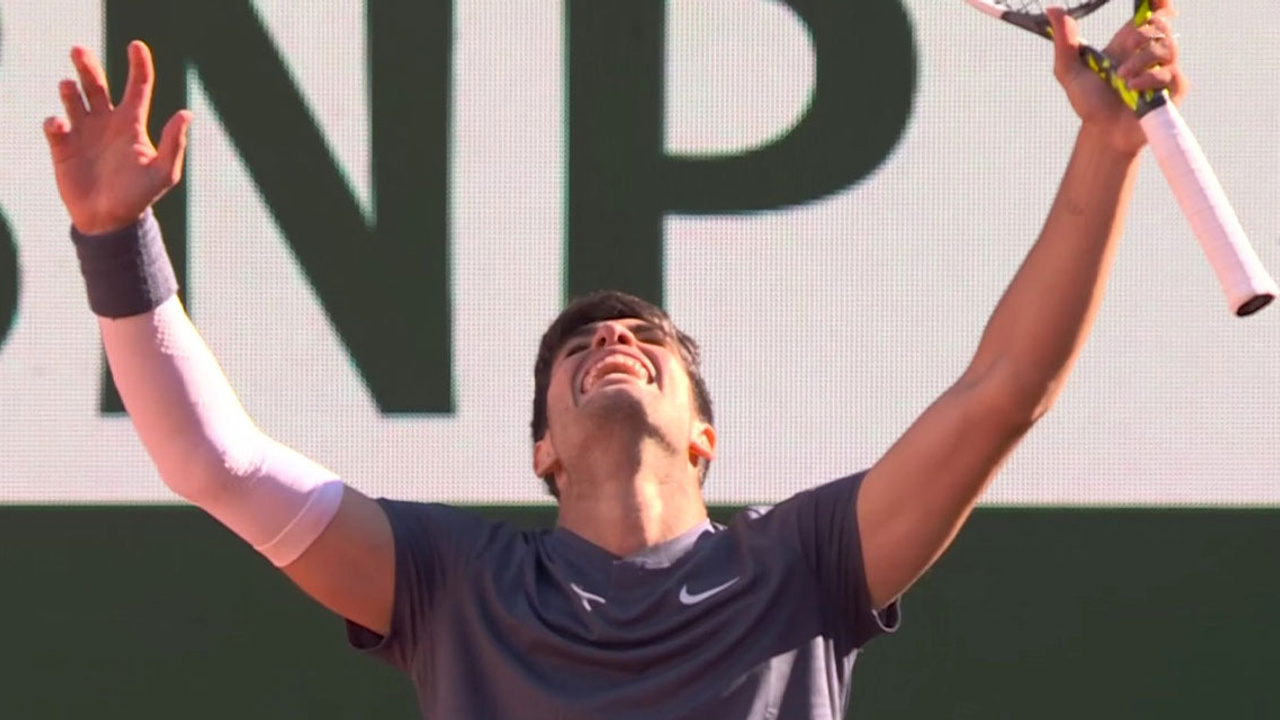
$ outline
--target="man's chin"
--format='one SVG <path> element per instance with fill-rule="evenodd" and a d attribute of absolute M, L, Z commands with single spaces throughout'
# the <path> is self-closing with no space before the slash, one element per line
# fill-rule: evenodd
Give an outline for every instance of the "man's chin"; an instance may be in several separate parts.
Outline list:
<path fill-rule="evenodd" d="M 644 387 L 634 383 L 624 383 L 618 382 L 595 388 L 580 397 L 579 402 L 579 407 L 584 410 L 606 410 L 612 407 L 626 407 L 630 406 L 643 407 L 645 403 L 643 395 Z"/>
<path fill-rule="evenodd" d="M 646 438 L 659 441 L 665 446 L 671 447 L 672 443 L 657 421 L 648 402 L 654 397 L 646 392 L 644 386 L 636 385 L 629 386 L 620 383 L 609 387 L 596 389 L 583 398 L 579 406 L 580 420 L 588 424 L 591 432 L 601 439 L 611 436 L 616 440 L 623 436 L 631 437 L 637 442 Z"/>
<path fill-rule="evenodd" d="M 595 387 L 579 396 L 579 406 L 583 407 L 598 400 L 609 402 L 619 396 L 625 396 L 640 401 L 653 389 L 639 381 L 627 379 L 628 380 L 605 380 Z"/>
<path fill-rule="evenodd" d="M 677 446 L 663 429 L 657 407 L 653 407 L 654 397 L 660 397 L 639 383 L 613 383 L 608 387 L 596 388 L 579 400 L 579 422 L 586 425 L 597 441 L 608 443 L 615 442 L 626 437 L 637 443 L 651 438 L 665 447 L 672 448 Z"/>
<path fill-rule="evenodd" d="M 611 426 L 645 428 L 652 424 L 650 402 L 651 398 L 642 386 L 619 383 L 595 389 L 581 399 L 579 409 L 585 417 L 594 423 L 599 423 Z"/>

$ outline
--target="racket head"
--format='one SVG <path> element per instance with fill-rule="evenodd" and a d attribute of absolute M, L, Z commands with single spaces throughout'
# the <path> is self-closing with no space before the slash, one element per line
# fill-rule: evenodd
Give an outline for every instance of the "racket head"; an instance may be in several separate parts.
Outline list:
<path fill-rule="evenodd" d="M 1039 0 L 965 0 L 972 6 L 984 13 L 1047 38 L 1052 38 L 1052 27 L 1045 10 L 1046 5 L 1057 5 L 1064 8 L 1067 14 L 1076 19 L 1080 19 L 1091 14 L 1106 5 L 1110 0 L 1056 0 L 1043 2 Z"/>

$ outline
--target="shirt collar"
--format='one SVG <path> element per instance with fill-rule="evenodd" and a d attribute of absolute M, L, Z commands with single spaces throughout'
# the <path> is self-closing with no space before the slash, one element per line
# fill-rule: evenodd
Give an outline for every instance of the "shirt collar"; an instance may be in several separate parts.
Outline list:
<path fill-rule="evenodd" d="M 615 564 L 622 564 L 648 569 L 659 569 L 671 566 L 690 551 L 704 534 L 717 531 L 718 526 L 709 519 L 705 519 L 674 538 L 643 549 L 625 557 L 616 555 L 557 524 L 553 530 L 553 537 L 591 555 Z"/>

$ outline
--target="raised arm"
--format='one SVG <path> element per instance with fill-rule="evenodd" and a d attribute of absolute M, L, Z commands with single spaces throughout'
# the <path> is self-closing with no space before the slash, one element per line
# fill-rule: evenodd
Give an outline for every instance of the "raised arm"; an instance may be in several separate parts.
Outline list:
<path fill-rule="evenodd" d="M 388 520 L 376 502 L 345 486 L 330 471 L 272 440 L 254 425 L 175 295 L 177 284 L 149 207 L 180 180 L 191 113 L 182 110 L 167 122 L 157 148 L 146 134 L 155 71 L 149 49 L 139 41 L 129 45 L 129 78 L 119 106 L 113 107 L 103 69 L 87 50 L 77 47 L 71 53 L 80 81 L 64 80 L 58 88 L 67 116 L 44 121 L 59 191 L 72 219 L 73 236 L 114 379 L 137 432 L 167 486 L 210 513 L 282 569 L 307 593 L 340 615 L 385 635 L 390 623 L 394 581 L 394 549 Z"/>
<path fill-rule="evenodd" d="M 856 508 L 870 593 L 876 608 L 887 605 L 915 581 L 949 545 L 989 481 L 1017 443 L 1053 403 L 1085 341 L 1099 307 L 1137 172 L 1137 157 L 1146 140 L 1131 111 L 1078 60 L 1079 35 L 1074 22 L 1055 11 L 1055 73 L 1082 122 L 1065 175 L 1040 236 L 992 314 L 973 359 L 959 380 L 940 396 L 868 472 Z M 1157 18 L 1142 28 L 1127 26 L 1116 35 L 1107 52 L 1122 65 L 1134 89 L 1168 87 L 1177 98 L 1183 87 L 1169 21 L 1173 11 L 1168 2 L 1157 2 Z"/>

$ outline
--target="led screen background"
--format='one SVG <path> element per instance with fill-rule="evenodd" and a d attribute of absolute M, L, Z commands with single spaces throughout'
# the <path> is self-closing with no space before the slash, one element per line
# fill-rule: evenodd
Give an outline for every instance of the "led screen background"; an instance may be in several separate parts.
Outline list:
<path fill-rule="evenodd" d="M 720 448 L 706 490 L 712 503 L 767 502 L 870 464 L 964 368 L 987 315 L 1040 228 L 1077 124 L 1051 77 L 1049 44 L 981 16 L 958 1 L 916 0 L 902 4 L 911 44 L 889 49 L 915 62 L 908 115 L 888 153 L 872 174 L 833 192 L 779 207 L 710 214 L 667 213 L 663 221 L 663 299 L 678 323 L 700 340 L 719 421 Z M 159 68 L 161 83 L 186 83 L 195 117 L 188 163 L 188 291 L 193 316 L 258 424 L 371 494 L 470 503 L 547 503 L 530 466 L 529 416 L 534 351 L 565 295 L 569 196 L 569 3 L 466 0 L 453 5 L 447 179 L 452 413 L 381 413 L 208 94 L 200 66 Z M 1019 449 L 985 497 L 988 503 L 1022 505 L 1280 505 L 1280 378 L 1280 309 L 1234 319 L 1155 165 L 1147 158 L 1103 316 L 1061 400 Z M 0 207 L 16 256 L 17 312 L 0 342 L 0 503 L 172 503 L 124 418 L 100 413 L 101 358 L 39 128 L 42 118 L 59 111 L 55 83 L 71 72 L 66 49 L 79 41 L 103 53 L 107 7 L 102 2 L 0 2 Z M 665 6 L 662 141 L 669 156 L 707 163 L 770 151 L 803 123 L 826 76 L 812 26 L 784 3 L 755 0 L 674 0 Z M 1269 268 L 1279 273 L 1280 103 L 1269 85 L 1280 73 L 1280 47 L 1273 26 L 1249 22 L 1239 2 L 1185 3 L 1178 25 L 1193 92 L 1184 109 Z M 347 0 L 305 4 L 277 0 L 251 4 L 358 206 L 375 222 L 365 3 Z M 895 72 L 868 62 L 865 77 L 890 82 Z M 879 93 L 857 98 L 874 117 Z M 237 38 L 225 38 L 227 61 L 234 62 Z"/>

